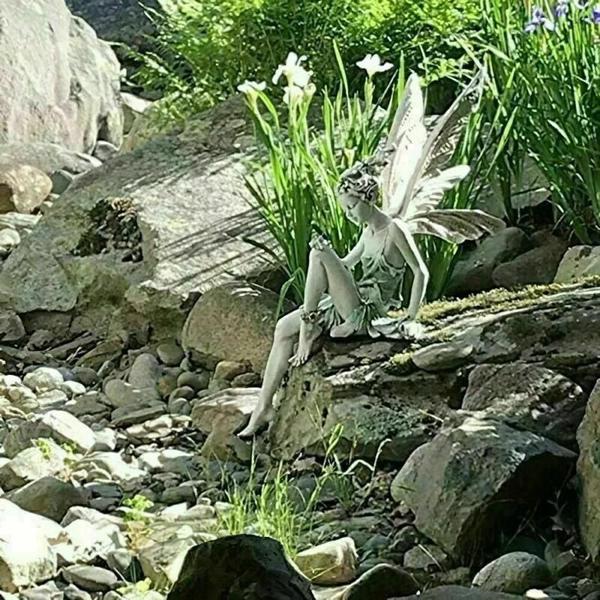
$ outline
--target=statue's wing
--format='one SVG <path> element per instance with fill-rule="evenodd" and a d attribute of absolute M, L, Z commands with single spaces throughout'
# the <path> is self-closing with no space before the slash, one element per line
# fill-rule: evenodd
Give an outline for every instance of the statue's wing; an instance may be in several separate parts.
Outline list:
<path fill-rule="evenodd" d="M 451 243 L 460 244 L 468 240 L 475 240 L 487 233 L 494 233 L 504 228 L 506 224 L 500 219 L 480 210 L 464 209 L 436 209 L 414 214 L 410 221 L 405 222 L 412 234 L 432 235 Z"/>
<path fill-rule="evenodd" d="M 412 200 L 406 208 L 405 212 L 402 218 L 406 223 L 417 215 L 433 210 L 438 206 L 445 192 L 451 189 L 469 174 L 471 168 L 467 165 L 459 165 L 447 169 L 436 175 L 422 178 L 415 189 Z"/>
<path fill-rule="evenodd" d="M 409 212 L 414 214 L 416 211 L 411 206 L 417 195 L 418 189 L 422 187 L 421 180 L 444 175 L 443 168 L 447 165 L 453 154 L 468 116 L 477 106 L 481 97 L 485 76 L 484 71 L 480 71 L 458 97 L 451 106 L 437 121 L 419 153 L 416 165 L 412 168 L 409 182 L 404 188 L 404 195 L 397 216 L 406 219 Z M 453 185 L 460 181 L 455 180 Z"/>
<path fill-rule="evenodd" d="M 420 159 L 420 153 L 427 138 L 427 134 L 424 122 L 424 102 L 419 79 L 416 74 L 412 73 L 407 80 L 403 96 L 396 113 L 384 147 L 384 152 L 391 152 L 391 158 L 381 173 L 380 183 L 383 197 L 383 208 L 389 215 L 396 215 L 400 210 L 407 186 Z"/>

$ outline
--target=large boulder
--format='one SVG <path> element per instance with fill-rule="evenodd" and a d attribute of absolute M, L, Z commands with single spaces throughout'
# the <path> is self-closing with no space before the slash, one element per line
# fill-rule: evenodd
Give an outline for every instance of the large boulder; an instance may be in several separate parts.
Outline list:
<path fill-rule="evenodd" d="M 415 526 L 454 558 L 472 560 L 495 542 L 500 534 L 512 531 L 531 507 L 542 497 L 546 497 L 564 481 L 575 460 L 575 454 L 553 442 L 530 432 L 517 430 L 495 420 L 467 417 L 459 427 L 446 427 L 430 442 L 415 451 L 394 479 L 391 490 L 395 500 L 404 502 L 415 514 Z"/>
<path fill-rule="evenodd" d="M 580 484 L 579 527 L 584 545 L 594 561 L 600 560 L 600 512 L 598 508 L 600 501 L 600 380 L 590 396 L 583 421 L 577 433 L 580 454 L 578 461 L 577 468 Z"/>
<path fill-rule="evenodd" d="M 25 142 L 54 142 L 76 151 L 92 152 L 98 140 L 105 140 L 119 146 L 122 140 L 122 116 L 119 93 L 120 83 L 120 67 L 115 55 L 108 44 L 99 40 L 91 27 L 83 20 L 72 15 L 63 0 L 38 0 L 34 2 L 17 1 L 0 4 L 0 20 L 2 27 L 0 34 L 0 82 L 3 92 L 0 102 L 0 143 Z"/>
<path fill-rule="evenodd" d="M 284 458 L 291 458 L 301 451 L 320 456 L 325 452 L 331 436 L 336 432 L 339 440 L 335 451 L 372 459 L 380 453 L 382 459 L 403 463 L 413 451 L 434 436 L 444 418 L 451 413 L 450 405 L 460 403 L 460 386 L 454 372 L 437 374 L 422 372 L 399 375 L 388 369 L 388 362 L 397 347 L 393 343 L 378 341 L 352 347 L 327 342 L 321 353 L 303 367 L 292 371 L 281 398 L 270 433 L 272 452 Z"/>
<path fill-rule="evenodd" d="M 581 422 L 585 409 L 587 397 L 579 385 L 552 370 L 523 362 L 516 362 L 503 365 L 481 365 L 474 368 L 469 377 L 469 383 L 463 402 L 462 408 L 472 411 L 484 411 L 486 415 L 500 419 L 518 428 L 528 430 L 551 439 L 565 446 L 574 447 L 577 428 Z"/>
<path fill-rule="evenodd" d="M 209 291 L 201 297 L 190 312 L 182 333 L 183 348 L 216 362 L 223 360 L 238 361 L 248 361 L 259 374 L 265 366 L 272 344 L 279 298 L 277 294 L 262 287 L 241 282 L 232 282 Z"/>
<path fill-rule="evenodd" d="M 246 109 L 239 99 L 233 99 L 189 122 L 185 130 L 156 140 L 133 152 L 111 159 L 110 168 L 100 168 L 79 177 L 32 232 L 8 258 L 0 275 L 0 296 L 19 313 L 35 311 L 76 311 L 82 317 L 78 323 L 103 335 L 112 324 L 127 330 L 151 322 L 158 336 L 164 329 L 165 337 L 177 337 L 192 299 L 217 285 L 258 271 L 264 267 L 266 254 L 239 239 L 242 234 L 264 241 L 268 240 L 260 220 L 248 204 L 249 197 L 243 180 L 244 170 L 240 160 L 252 141 L 248 134 Z"/>
<path fill-rule="evenodd" d="M 463 420 L 455 411 L 462 407 L 474 412 L 480 411 L 514 425 L 574 447 L 574 432 L 581 417 L 585 398 L 600 375 L 597 349 L 600 345 L 600 290 L 588 282 L 557 289 L 553 286 L 520 292 L 504 292 L 467 300 L 444 301 L 423 307 L 423 336 L 417 341 L 386 341 L 360 340 L 338 343 L 327 340 L 304 366 L 290 370 L 288 380 L 276 398 L 276 413 L 269 435 L 272 453 L 291 459 L 300 452 L 322 455 L 333 432 L 339 440 L 336 451 L 349 456 L 373 459 L 381 448 L 381 458 L 402 464 L 413 450 L 432 439 L 443 422 L 457 416 L 457 425 Z M 471 372 L 473 381 L 463 405 L 464 392 Z M 488 363 L 508 363 L 502 367 Z"/>
<path fill-rule="evenodd" d="M 222 538 L 202 544 L 190 550 L 186 558 L 178 580 L 168 596 L 168 600 L 218 600 L 225 598 L 236 600 L 267 598 L 271 600 L 314 600 L 309 583 L 288 561 L 280 543 L 272 539 L 249 535 L 241 535 Z"/>

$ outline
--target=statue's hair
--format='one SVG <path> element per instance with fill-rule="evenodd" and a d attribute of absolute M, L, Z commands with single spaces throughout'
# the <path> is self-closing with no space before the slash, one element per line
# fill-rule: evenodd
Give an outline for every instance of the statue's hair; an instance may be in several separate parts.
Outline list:
<path fill-rule="evenodd" d="M 379 179 L 379 174 L 388 161 L 388 152 L 378 152 L 370 158 L 365 160 L 360 160 L 341 174 L 337 192 L 346 193 L 356 197 L 365 202 L 372 204 L 376 203 L 378 199 L 380 186 Z"/>

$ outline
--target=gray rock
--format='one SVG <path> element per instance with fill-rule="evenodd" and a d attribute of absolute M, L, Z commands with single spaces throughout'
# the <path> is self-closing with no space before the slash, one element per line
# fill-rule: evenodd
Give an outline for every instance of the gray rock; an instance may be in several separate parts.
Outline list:
<path fill-rule="evenodd" d="M 193 466 L 194 454 L 172 448 L 168 448 L 163 450 L 146 452 L 139 456 L 139 462 L 142 467 L 151 473 L 157 473 L 161 472 L 178 474 L 184 476 L 189 477 L 193 470 Z"/>
<path fill-rule="evenodd" d="M 72 584 L 68 586 L 63 590 L 65 600 L 92 600 L 92 597 L 86 591 L 81 590 Z"/>
<path fill-rule="evenodd" d="M 40 393 L 37 394 L 37 401 L 40 407 L 40 409 L 44 411 L 54 409 L 59 409 L 64 407 L 68 400 L 68 396 L 63 391 L 59 390 L 51 390 Z"/>
<path fill-rule="evenodd" d="M 269 433 L 272 451 L 280 458 L 290 458 L 300 452 L 322 455 L 334 430 L 341 428 L 341 436 L 336 451 L 341 455 L 373 459 L 379 452 L 382 459 L 403 463 L 414 450 L 432 438 L 438 430 L 443 419 L 451 413 L 449 404 L 460 403 L 460 395 L 455 372 L 426 373 L 421 371 L 404 375 L 398 375 L 386 367 L 387 360 L 395 353 L 391 348 L 371 364 L 361 364 L 362 360 L 350 357 L 350 366 L 338 370 L 329 366 L 335 359 L 332 346 L 326 343 L 322 352 L 302 367 L 291 371 L 288 383 L 280 396 L 281 401 Z M 197 404 L 192 411 L 192 419 L 198 408 Z"/>
<path fill-rule="evenodd" d="M 575 246 L 568 250 L 561 261 L 555 278 L 555 282 L 560 283 L 569 283 L 585 277 L 600 275 L 600 247 L 586 246 Z"/>
<path fill-rule="evenodd" d="M 553 282 L 560 262 L 567 248 L 567 243 L 563 240 L 545 232 L 539 232 L 531 238 L 537 246 L 513 259 L 497 266 L 492 273 L 492 278 L 496 286 L 511 289 L 531 284 L 548 284 Z"/>
<path fill-rule="evenodd" d="M 210 381 L 210 374 L 205 371 L 198 373 L 193 373 L 188 371 L 181 373 L 177 379 L 177 387 L 190 387 L 197 392 L 207 389 Z"/>
<path fill-rule="evenodd" d="M 144 6 L 154 9 L 160 9 L 160 4 L 155 0 L 148 0 L 143 6 L 138 4 L 136 0 L 101 0 L 97 2 L 91 3 L 86 0 L 67 0 L 66 4 L 74 14 L 86 20 L 95 30 L 101 38 L 113 42 L 122 42 L 137 49 L 147 47 L 147 36 L 155 35 L 155 29 L 151 19 L 144 10 Z"/>
<path fill-rule="evenodd" d="M 126 463 L 121 454 L 116 452 L 96 452 L 87 456 L 78 463 L 78 468 L 85 469 L 88 473 L 86 481 L 92 482 L 96 480 L 106 478 L 118 484 L 124 491 L 129 492 L 138 489 L 148 474 L 142 469 L 138 468 L 137 461 L 133 464 Z"/>
<path fill-rule="evenodd" d="M 174 341 L 160 343 L 156 348 L 157 354 L 162 363 L 168 366 L 178 366 L 184 358 L 184 353 L 180 346 Z"/>
<path fill-rule="evenodd" d="M 105 395 L 98 392 L 89 392 L 76 398 L 65 404 L 64 408 L 66 411 L 79 418 L 85 415 L 90 415 L 100 419 L 108 417 L 111 412 L 111 408 Z"/>
<path fill-rule="evenodd" d="M 52 187 L 52 182 L 48 176 L 37 168 L 27 165 L 0 166 L 0 213 L 14 212 L 28 214 L 34 212 L 50 194 Z"/>
<path fill-rule="evenodd" d="M 515 427 L 528 430 L 551 439 L 562 445 L 574 448 L 577 428 L 583 419 L 586 403 L 586 396 L 580 386 L 556 372 L 539 366 L 522 362 L 505 365 L 479 365 L 469 374 L 469 384 L 463 402 L 463 408 L 472 411 L 482 411 L 488 416 L 502 420 Z"/>
<path fill-rule="evenodd" d="M 86 393 L 86 389 L 84 385 L 76 381 L 65 381 L 61 387 L 61 391 L 65 392 L 70 399 L 76 396 L 80 396 Z"/>
<path fill-rule="evenodd" d="M 60 390 L 60 389 L 64 382 L 62 374 L 56 369 L 45 367 L 40 367 L 24 376 L 23 383 L 37 393 L 55 390 Z"/>
<path fill-rule="evenodd" d="M 517 594 L 523 594 L 531 588 L 541 589 L 553 583 L 553 577 L 545 561 L 534 555 L 524 552 L 512 552 L 498 558 L 487 565 L 476 574 L 472 585 L 490 591 L 496 591 Z"/>
<path fill-rule="evenodd" d="M 7 228 L 0 230 L 0 256 L 5 257 L 16 247 L 21 243 L 21 237 L 17 231 Z"/>
<path fill-rule="evenodd" d="M 155 387 L 161 375 L 161 368 L 155 356 L 149 353 L 143 353 L 136 357 L 128 375 L 128 381 L 130 385 L 139 390 L 143 390 Z"/>
<path fill-rule="evenodd" d="M 406 504 L 415 514 L 415 527 L 454 558 L 473 556 L 493 544 L 502 529 L 515 526 L 527 508 L 552 491 L 568 473 L 575 458 L 575 454 L 553 442 L 530 432 L 518 431 L 500 422 L 469 417 L 460 426 L 443 429 L 432 441 L 416 450 L 410 457 L 393 481 L 391 491 L 393 498 Z M 510 498 L 512 502 L 504 502 L 503 498 Z"/>
<path fill-rule="evenodd" d="M 93 152 L 93 156 L 103 162 L 105 162 L 109 160 L 118 153 L 118 149 L 115 145 L 105 141 L 101 140 L 96 144 Z"/>
<path fill-rule="evenodd" d="M 68 541 L 59 544 L 55 547 L 62 564 L 68 564 L 92 562 L 126 545 L 126 540 L 120 530 L 119 524 L 113 522 L 103 515 L 104 518 L 92 522 L 82 519 L 76 519 L 63 529 Z M 67 514 L 63 522 L 68 518 Z M 75 507 L 80 509 L 83 507 Z"/>
<path fill-rule="evenodd" d="M 430 544 L 419 544 L 405 553 L 403 562 L 403 566 L 412 571 L 422 571 L 430 573 L 445 570 L 449 567 L 450 562 L 446 553 L 438 547 Z"/>
<path fill-rule="evenodd" d="M 411 358 L 413 363 L 419 368 L 428 371 L 436 371 L 454 369 L 466 363 L 474 350 L 473 346 L 461 340 L 458 340 L 450 342 L 446 342 L 428 345 L 414 353 Z"/>
<path fill-rule="evenodd" d="M 348 537 L 327 542 L 301 552 L 296 555 L 294 562 L 300 570 L 313 584 L 322 585 L 333 585 L 349 583 L 356 578 L 358 567 L 358 556 L 353 538 Z"/>
<path fill-rule="evenodd" d="M 153 103 L 148 100 L 127 92 L 122 92 L 121 94 L 124 119 L 124 133 L 129 134 L 134 127 L 136 121 L 143 118 L 144 113 L 150 109 Z"/>
<path fill-rule="evenodd" d="M 40 438 L 49 438 L 60 444 L 66 443 L 73 446 L 77 451 L 88 452 L 95 445 L 95 437 L 92 430 L 72 415 L 64 411 L 53 410 L 35 417 L 30 421 L 25 422 L 9 433 L 4 442 L 4 448 L 7 456 L 13 457 L 22 450 L 31 446 L 33 440 Z"/>
<path fill-rule="evenodd" d="M 26 590 L 20 593 L 22 600 L 63 600 L 64 596 L 62 591 L 53 580 L 41 586 Z"/>
<path fill-rule="evenodd" d="M 580 483 L 579 508 L 579 528 L 584 545 L 593 560 L 597 560 L 600 556 L 600 514 L 598 507 L 600 500 L 600 463 L 598 453 L 598 441 L 600 437 L 600 380 L 596 385 L 589 398 L 584 418 L 577 433 L 577 437 L 580 453 L 577 465 L 577 471 Z"/>
<path fill-rule="evenodd" d="M 418 590 L 418 585 L 415 579 L 409 574 L 403 570 L 387 564 L 380 564 L 370 569 L 362 575 L 344 591 L 342 600 L 385 600 L 389 598 L 402 597 L 407 595 L 416 593 Z"/>
<path fill-rule="evenodd" d="M 0 143 L 25 142 L 54 142 L 76 151 L 91 151 L 99 138 L 119 144 L 122 138 L 122 117 L 119 94 L 120 66 L 109 45 L 99 40 L 91 27 L 81 19 L 73 17 L 62 0 L 40 0 L 35 3 L 0 6 L 0 19 L 5 25 L 0 43 L 2 86 L 6 91 L 0 100 L 0 122 L 4 123 L 0 138 Z M 19 111 L 19 119 L 13 119 L 14 111 Z M 18 54 L 21 60 L 14 62 L 13 57 Z M 25 48 L 22 40 L 29 40 Z"/>
<path fill-rule="evenodd" d="M 137 408 L 136 406 L 130 405 L 115 410 L 112 414 L 112 426 L 118 428 L 127 427 L 131 425 L 140 424 L 154 419 L 162 415 L 166 412 L 166 406 L 160 402 L 154 405 L 141 408 Z"/>
<path fill-rule="evenodd" d="M 16 342 L 25 337 L 25 328 L 19 316 L 12 312 L 4 312 L 0 314 L 0 341 L 5 342 Z"/>
<path fill-rule="evenodd" d="M 65 580 L 85 590 L 92 592 L 105 592 L 115 588 L 119 581 L 116 575 L 109 570 L 98 567 L 83 565 L 74 565 L 62 569 L 62 575 Z"/>
<path fill-rule="evenodd" d="M 70 150 L 59 144 L 36 142 L 29 143 L 13 143 L 0 145 L 0 164 L 13 166 L 24 165 L 30 165 L 38 169 L 47 175 L 51 175 L 59 170 L 63 170 L 75 174 L 82 173 L 101 166 L 101 162 L 93 157 L 80 152 Z M 30 229 L 39 220 L 39 216 L 20 215 L 15 223 L 17 231 L 23 227 Z M 9 215 L 1 215 L 0 224 L 5 224 L 4 217 Z M 15 219 L 16 212 L 11 215 Z"/>
<path fill-rule="evenodd" d="M 57 522 L 61 521 L 67 513 L 68 509 L 74 506 L 86 506 L 88 502 L 88 496 L 83 489 L 50 476 L 47 476 L 28 484 L 13 492 L 8 496 L 12 502 L 24 510 L 44 516 Z"/>
<path fill-rule="evenodd" d="M 454 269 L 447 291 L 448 295 L 464 295 L 492 289 L 495 285 L 493 279 L 493 273 L 495 268 L 502 263 L 510 261 L 527 249 L 527 238 L 521 230 L 515 227 L 509 227 L 492 236 L 487 237 L 474 249 L 470 251 L 465 251 Z"/>
<path fill-rule="evenodd" d="M 510 594 L 486 591 L 458 586 L 450 585 L 452 586 L 442 586 L 434 589 L 428 590 L 419 595 L 407 596 L 402 600 L 518 600 L 523 597 Z"/>
<path fill-rule="evenodd" d="M 65 469 L 65 460 L 69 454 L 51 439 L 40 439 L 36 446 L 22 450 L 11 460 L 0 467 L 0 487 L 6 491 L 21 487 L 36 480 L 49 475 L 55 475 Z"/>
<path fill-rule="evenodd" d="M 113 379 L 106 382 L 104 388 L 104 392 L 111 405 L 116 408 L 130 407 L 135 406 L 139 407 L 154 401 L 159 400 L 159 394 L 155 388 L 151 388 L 139 389 L 128 383 L 118 379 Z"/>
<path fill-rule="evenodd" d="M 37 515 L 22 510 L 16 505 L 4 498 L 0 498 L 0 530 L 3 534 L 0 538 L 0 589 L 9 592 L 16 592 L 20 589 L 48 579 L 55 575 L 57 567 L 57 558 L 52 546 L 62 534 L 62 529 L 55 523 Z"/>
<path fill-rule="evenodd" d="M 264 267 L 264 253 L 239 239 L 239 232 L 268 242 L 268 237 L 253 211 L 248 211 L 248 194 L 243 180 L 245 169 L 240 162 L 251 141 L 240 145 L 238 138 L 249 130 L 247 109 L 238 97 L 191 120 L 183 131 L 154 140 L 133 153 L 119 155 L 111 160 L 111 169 L 82 175 L 33 231 L 8 257 L 0 274 L 0 291 L 9 308 L 20 314 L 38 310 L 66 312 L 74 309 L 77 316 L 85 320 L 87 329 L 105 336 L 110 331 L 138 329 L 143 332 L 151 321 L 157 338 L 177 337 L 189 309 L 183 302 L 192 294 L 203 293 L 221 283 L 255 273 Z M 98 234 L 112 222 L 108 239 Z M 124 221 L 120 216 L 127 214 L 135 216 Z M 153 172 L 152 182 L 145 176 Z M 123 200 L 123 188 L 129 191 Z"/>
<path fill-rule="evenodd" d="M 174 415 L 190 415 L 192 410 L 190 402 L 184 398 L 176 397 L 171 400 L 169 400 L 168 407 L 169 412 Z"/>
<path fill-rule="evenodd" d="M 182 333 L 182 344 L 184 349 L 200 356 L 209 367 L 214 367 L 218 361 L 250 362 L 254 370 L 259 373 L 263 370 L 271 347 L 275 323 L 276 310 L 279 302 L 278 295 L 263 288 L 239 282 L 235 282 L 214 288 L 203 295 L 193 308 L 188 317 Z M 236 340 L 235 344 L 230 343 L 232 339 Z"/>

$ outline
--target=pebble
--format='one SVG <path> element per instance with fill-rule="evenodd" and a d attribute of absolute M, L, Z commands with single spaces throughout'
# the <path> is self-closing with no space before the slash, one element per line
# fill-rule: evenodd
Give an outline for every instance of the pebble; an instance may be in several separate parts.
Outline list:
<path fill-rule="evenodd" d="M 167 366 L 177 366 L 181 363 L 185 356 L 183 351 L 179 345 L 172 341 L 168 342 L 164 342 L 157 346 L 156 351 L 161 362 Z"/>

